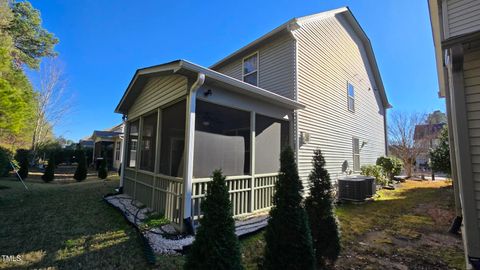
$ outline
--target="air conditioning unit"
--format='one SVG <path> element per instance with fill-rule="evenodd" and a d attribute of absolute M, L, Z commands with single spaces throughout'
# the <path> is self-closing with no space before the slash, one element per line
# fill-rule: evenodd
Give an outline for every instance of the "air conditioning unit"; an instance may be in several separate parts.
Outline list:
<path fill-rule="evenodd" d="M 363 176 L 352 176 L 350 177 L 338 178 L 338 191 L 339 199 L 342 200 L 359 201 L 363 201 L 368 198 L 371 198 L 376 192 L 376 187 L 375 182 L 373 177 Z"/>

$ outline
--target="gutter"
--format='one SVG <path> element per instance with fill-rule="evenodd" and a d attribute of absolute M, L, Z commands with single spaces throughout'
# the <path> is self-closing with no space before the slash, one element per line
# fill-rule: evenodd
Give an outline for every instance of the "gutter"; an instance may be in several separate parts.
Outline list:
<path fill-rule="evenodd" d="M 185 149 L 186 157 L 185 155 L 184 179 L 184 186 L 183 195 L 184 199 L 183 210 L 183 219 L 184 227 L 189 234 L 194 234 L 194 229 L 191 217 L 192 208 L 191 201 L 192 194 L 193 172 L 194 145 L 195 125 L 196 99 L 197 90 L 204 84 L 206 75 L 203 73 L 199 72 L 196 80 L 191 87 L 187 98 L 186 119 L 185 142 Z"/>

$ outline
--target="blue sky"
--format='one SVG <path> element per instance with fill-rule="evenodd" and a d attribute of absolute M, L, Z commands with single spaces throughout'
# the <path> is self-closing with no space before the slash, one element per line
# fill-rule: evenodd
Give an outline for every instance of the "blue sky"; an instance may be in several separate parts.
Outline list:
<path fill-rule="evenodd" d="M 427 112 L 439 109 L 444 110 L 444 100 L 437 97 L 438 88 L 432 38 L 426 0 L 391 0 L 315 1 L 307 0 L 285 1 L 157 1 L 150 0 L 136 1 L 119 0 L 115 1 L 97 0 L 31 0 L 33 6 L 41 11 L 44 26 L 61 40 L 56 49 L 65 69 L 69 93 L 75 97 L 72 112 L 62 125 L 55 128 L 55 134 L 76 140 L 91 134 L 96 129 L 104 129 L 121 122 L 121 116 L 113 112 L 136 69 L 176 59 L 185 59 L 201 65 L 208 66 L 232 52 L 290 19 L 343 6 L 349 6 L 371 40 L 390 103 L 394 106 L 394 110 Z"/>

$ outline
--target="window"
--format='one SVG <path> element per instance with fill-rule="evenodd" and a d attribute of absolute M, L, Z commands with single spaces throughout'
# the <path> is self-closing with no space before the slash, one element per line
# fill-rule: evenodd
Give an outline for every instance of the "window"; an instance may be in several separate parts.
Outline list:
<path fill-rule="evenodd" d="M 358 172 L 356 171 L 360 171 L 360 153 L 359 140 L 358 138 L 354 138 L 352 139 L 353 149 L 353 171 Z"/>
<path fill-rule="evenodd" d="M 250 112 L 239 110 L 202 101 L 197 100 L 196 117 L 196 121 L 193 176 L 197 178 L 209 177 L 215 169 L 221 169 L 224 175 L 246 175 L 250 173 Z"/>
<path fill-rule="evenodd" d="M 153 172 L 154 170 L 155 159 L 157 126 L 157 112 L 149 115 L 143 118 L 142 130 L 141 134 L 140 165 L 140 169 Z"/>
<path fill-rule="evenodd" d="M 185 100 L 184 100 L 162 110 L 161 137 L 161 144 L 159 170 L 161 174 L 177 177 L 182 177 L 183 174 L 185 134 L 186 104 Z"/>
<path fill-rule="evenodd" d="M 255 122 L 255 173 L 257 174 L 278 172 L 280 167 L 280 154 L 282 149 L 289 144 L 289 121 L 280 120 L 257 114 Z"/>
<path fill-rule="evenodd" d="M 121 141 L 117 141 L 116 143 L 115 154 L 115 160 L 119 161 L 120 159 L 121 143 Z"/>
<path fill-rule="evenodd" d="M 250 84 L 257 86 L 258 84 L 258 53 L 257 53 L 245 58 L 243 61 L 243 81 Z"/>
<path fill-rule="evenodd" d="M 348 83 L 348 102 L 348 110 L 352 112 L 356 111 L 355 110 L 355 93 L 354 86 L 352 84 Z"/>
<path fill-rule="evenodd" d="M 132 122 L 129 124 L 128 131 L 128 146 L 127 159 L 126 159 L 128 167 L 136 167 L 136 158 L 137 146 L 138 138 L 139 120 Z"/>

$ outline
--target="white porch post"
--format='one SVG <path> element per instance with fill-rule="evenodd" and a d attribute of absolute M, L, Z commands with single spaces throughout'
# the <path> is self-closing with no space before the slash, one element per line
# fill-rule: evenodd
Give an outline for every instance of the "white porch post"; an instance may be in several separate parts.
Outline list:
<path fill-rule="evenodd" d="M 251 175 L 250 196 L 250 211 L 252 214 L 254 210 L 255 194 L 255 147 L 256 127 L 255 129 L 256 121 L 256 114 L 253 110 L 250 115 L 250 124 L 251 128 L 250 139 L 250 165 Z"/>
<path fill-rule="evenodd" d="M 195 131 L 195 124 L 196 102 L 196 94 L 199 87 L 203 85 L 205 78 L 205 74 L 199 73 L 197 79 L 191 88 L 187 97 L 186 108 L 186 121 L 185 134 L 184 164 L 184 169 L 183 206 L 183 215 L 184 221 L 191 222 L 192 210 L 192 199 L 191 201 L 192 194 L 193 172 L 194 147 Z"/>
<path fill-rule="evenodd" d="M 126 156 L 126 146 L 125 148 L 127 137 L 127 131 L 126 124 L 127 126 L 125 114 L 123 120 L 122 130 L 123 136 L 119 138 L 122 138 L 121 142 L 120 157 L 120 167 L 121 165 L 120 172 L 120 182 L 119 187 L 123 189 L 124 183 L 125 163 L 124 157 Z"/>

